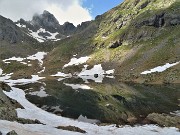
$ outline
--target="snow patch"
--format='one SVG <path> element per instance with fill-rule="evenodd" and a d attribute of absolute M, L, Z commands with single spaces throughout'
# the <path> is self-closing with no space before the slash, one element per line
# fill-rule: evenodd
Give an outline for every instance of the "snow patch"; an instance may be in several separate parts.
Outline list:
<path fill-rule="evenodd" d="M 13 80 L 9 80 L 10 76 L 11 78 L 12 72 L 11 74 L 6 74 L 8 75 L 4 76 L 4 78 L 2 77 L 4 80 L 3 81 L 7 83 L 11 86 L 15 84 L 26 84 L 33 83 L 45 78 L 46 77 L 40 77 L 37 75 L 30 75 L 33 77 L 30 79 L 23 79 L 25 78 L 21 79 Z M 1 82 L 1 77 L 0 79 Z"/>
<path fill-rule="evenodd" d="M 47 53 L 45 52 L 37 52 L 37 53 L 26 58 L 26 59 L 31 60 L 38 60 L 40 65 L 42 66 L 43 64 L 43 60 L 45 55 L 47 55 Z"/>
<path fill-rule="evenodd" d="M 143 75 L 152 73 L 157 72 L 162 72 L 171 67 L 176 65 L 180 63 L 180 62 L 175 62 L 177 63 L 171 63 L 173 64 L 166 63 L 165 65 L 156 67 L 152 69 L 142 72 L 141 74 L 145 74 Z"/>
<path fill-rule="evenodd" d="M 17 27 L 21 27 L 26 28 L 26 25 L 22 25 L 19 23 L 15 25 L 19 26 Z"/>
<path fill-rule="evenodd" d="M 28 29 L 29 31 L 29 35 L 33 37 L 35 39 L 40 42 L 43 42 L 47 40 L 51 40 L 55 41 L 62 40 L 60 39 L 56 39 L 56 37 L 59 33 L 58 32 L 54 33 L 52 33 L 48 31 L 44 30 L 46 29 L 40 28 L 40 29 L 36 31 L 38 32 L 31 31 L 33 30 Z M 48 33 L 50 36 L 43 37 L 38 34 L 41 33 Z"/>
<path fill-rule="evenodd" d="M 74 65 L 78 65 L 88 62 L 86 61 L 92 57 L 85 56 L 87 57 L 74 58 L 76 57 L 74 57 L 72 58 L 69 63 L 64 65 L 63 68 Z"/>
<path fill-rule="evenodd" d="M 27 64 L 27 63 L 22 61 L 27 60 L 38 60 L 40 65 L 44 64 L 43 63 L 44 56 L 48 54 L 45 52 L 37 52 L 36 54 L 26 57 L 28 58 L 15 57 L 14 55 L 14 57 L 3 60 L 4 63 L 12 63 L 9 61 L 16 61 L 21 63 L 22 64 Z"/>
<path fill-rule="evenodd" d="M 0 67 L 0 75 L 2 75 L 3 71 Z"/>
<path fill-rule="evenodd" d="M 88 123 L 95 124 L 96 123 L 100 123 L 100 121 L 98 120 L 92 119 L 88 119 L 85 115 L 85 117 L 81 115 L 78 117 L 78 121 Z"/>
<path fill-rule="evenodd" d="M 0 81 L 4 82 L 9 79 L 10 79 L 13 74 L 14 73 L 9 73 L 11 74 L 2 74 L 1 78 L 0 76 Z"/>

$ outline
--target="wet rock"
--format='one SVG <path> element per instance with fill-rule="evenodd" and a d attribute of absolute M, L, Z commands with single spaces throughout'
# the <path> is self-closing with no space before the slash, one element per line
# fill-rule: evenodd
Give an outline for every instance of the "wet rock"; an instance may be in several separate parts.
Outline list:
<path fill-rule="evenodd" d="M 8 133 L 6 134 L 9 135 L 18 135 L 14 130 Z"/>
<path fill-rule="evenodd" d="M 1 131 L 0 134 L 1 135 L 2 135 Z"/>
<path fill-rule="evenodd" d="M 147 119 L 151 121 L 152 122 L 156 123 L 161 126 L 172 127 L 176 127 L 180 129 L 180 117 L 178 116 L 172 116 L 165 114 L 151 113 L 153 114 L 149 114 L 147 117 Z"/>
<path fill-rule="evenodd" d="M 98 78 L 98 74 L 94 74 L 94 77 L 97 78 Z"/>
<path fill-rule="evenodd" d="M 83 133 L 85 133 L 87 132 L 77 127 L 73 126 L 60 126 L 56 128 L 59 129 L 71 131 Z"/>

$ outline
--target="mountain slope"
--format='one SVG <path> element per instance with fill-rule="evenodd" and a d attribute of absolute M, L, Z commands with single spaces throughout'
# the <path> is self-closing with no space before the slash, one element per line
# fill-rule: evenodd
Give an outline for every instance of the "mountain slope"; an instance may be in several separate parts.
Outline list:
<path fill-rule="evenodd" d="M 167 63 L 174 63 L 180 61 L 179 38 L 180 34 L 179 30 L 180 18 L 179 14 L 180 10 L 179 8 L 180 2 L 175 0 L 151 0 L 153 1 L 145 0 L 126 0 L 125 2 L 102 15 L 96 17 L 95 21 L 90 22 L 89 26 L 84 30 L 78 34 L 57 43 L 58 47 L 53 50 L 47 57 L 45 64 L 47 68 L 46 72 L 47 74 L 61 69 L 64 64 L 68 63 L 73 56 L 73 54 L 77 54 L 77 57 L 88 55 L 92 58 L 87 62 L 90 65 L 101 63 L 106 70 L 110 67 L 115 69 L 115 72 L 120 81 L 130 81 L 152 83 L 166 83 L 179 82 L 180 78 L 179 64 L 161 73 L 154 73 L 146 75 L 140 75 L 143 71 L 151 69 L 155 67 L 164 65 Z M 78 70 L 77 65 L 75 70 Z"/>
<path fill-rule="evenodd" d="M 42 14 L 36 14 L 33 16 L 31 21 L 25 21 L 24 19 L 20 19 L 20 20 L 16 22 L 16 25 L 20 27 L 26 33 L 32 37 L 40 42 L 53 41 L 58 41 L 80 32 L 81 31 L 85 28 L 87 27 L 88 22 L 84 23 L 81 24 L 76 27 L 71 23 L 70 22 L 66 22 L 62 25 L 60 25 L 58 21 L 53 14 L 45 10 Z"/>

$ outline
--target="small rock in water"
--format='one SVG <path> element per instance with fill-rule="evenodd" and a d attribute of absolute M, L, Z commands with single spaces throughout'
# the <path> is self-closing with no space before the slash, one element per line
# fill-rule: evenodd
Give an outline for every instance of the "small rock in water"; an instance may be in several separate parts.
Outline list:
<path fill-rule="evenodd" d="M 2 135 L 1 131 L 0 134 L 1 135 Z"/>
<path fill-rule="evenodd" d="M 98 74 L 94 74 L 94 77 L 97 78 L 98 78 Z"/>
<path fill-rule="evenodd" d="M 6 134 L 9 135 L 18 135 L 14 130 L 8 133 Z"/>

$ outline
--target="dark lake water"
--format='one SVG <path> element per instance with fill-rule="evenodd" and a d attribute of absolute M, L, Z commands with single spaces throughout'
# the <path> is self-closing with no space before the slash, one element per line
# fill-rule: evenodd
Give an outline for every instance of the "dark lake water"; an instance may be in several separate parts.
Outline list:
<path fill-rule="evenodd" d="M 80 115 L 85 116 L 90 119 L 94 119 L 99 120 L 102 122 L 109 123 L 128 124 L 127 119 L 133 118 L 137 118 L 137 123 L 141 123 L 142 119 L 143 119 L 149 114 L 154 112 L 159 113 L 168 113 L 178 110 L 180 110 L 179 106 L 180 96 L 180 85 L 147 85 L 128 83 L 121 83 L 114 79 L 104 79 L 102 83 L 90 82 L 86 84 L 80 79 L 73 78 L 69 79 L 65 79 L 60 81 L 54 80 L 44 81 L 36 83 L 28 84 L 24 85 L 16 86 L 22 89 L 26 92 L 26 98 L 31 102 L 42 109 L 52 113 L 66 117 L 77 119 Z"/>

